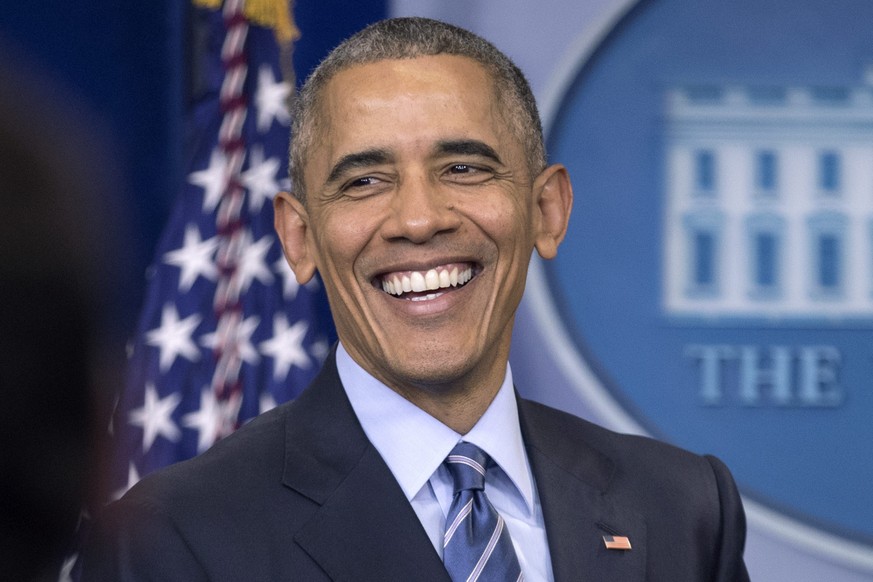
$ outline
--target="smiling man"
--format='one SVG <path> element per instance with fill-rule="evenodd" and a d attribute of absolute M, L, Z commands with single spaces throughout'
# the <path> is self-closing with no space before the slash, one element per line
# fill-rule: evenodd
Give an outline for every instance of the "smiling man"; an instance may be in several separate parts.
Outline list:
<path fill-rule="evenodd" d="M 297 197 L 282 193 L 277 200 L 277 228 L 299 282 L 307 282 L 317 269 L 324 279 L 341 342 L 351 358 L 372 376 L 462 435 L 469 431 L 489 406 L 505 377 L 514 314 L 523 292 L 528 263 L 534 246 L 546 258 L 552 258 L 565 231 L 572 197 L 566 171 L 558 165 L 545 169 L 540 157 L 530 160 L 511 122 L 513 113 L 501 110 L 491 78 L 482 65 L 464 56 L 441 54 L 363 63 L 337 72 L 323 88 L 315 115 L 330 122 L 315 133 L 312 144 L 294 144 L 306 161 L 296 170 Z"/>
<path fill-rule="evenodd" d="M 466 31 L 427 19 L 393 19 L 370 26 L 336 48 L 307 81 L 296 106 L 291 152 L 293 192 L 276 196 L 276 228 L 300 285 L 319 273 L 327 290 L 340 341 L 317 379 L 299 399 L 267 413 L 199 457 L 145 479 L 108 510 L 84 563 L 87 580 L 647 580 L 735 582 L 748 579 L 742 559 L 745 529 L 742 505 L 729 472 L 717 459 L 695 455 L 652 440 L 615 434 L 569 415 L 519 398 L 514 391 L 508 359 L 513 324 L 533 251 L 546 259 L 554 257 L 567 228 L 573 196 L 565 167 L 546 164 L 539 118 L 529 87 L 519 70 L 489 43 Z"/>

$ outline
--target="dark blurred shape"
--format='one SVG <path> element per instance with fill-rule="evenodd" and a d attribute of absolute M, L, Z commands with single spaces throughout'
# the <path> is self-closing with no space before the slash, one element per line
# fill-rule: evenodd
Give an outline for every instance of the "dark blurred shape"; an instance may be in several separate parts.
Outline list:
<path fill-rule="evenodd" d="M 0 215 L 0 579 L 22 581 L 56 579 L 65 552 L 69 550 L 83 504 L 103 496 L 99 475 L 102 450 L 99 444 L 111 388 L 122 361 L 122 342 L 107 331 L 118 327 L 107 324 L 118 314 L 112 291 L 118 287 L 118 240 L 107 214 L 110 163 L 94 120 L 67 90 L 51 84 L 0 46 Z"/>

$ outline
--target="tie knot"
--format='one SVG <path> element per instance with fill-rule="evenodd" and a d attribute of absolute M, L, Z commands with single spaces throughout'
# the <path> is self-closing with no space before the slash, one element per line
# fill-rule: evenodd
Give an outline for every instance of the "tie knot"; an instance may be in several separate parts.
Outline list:
<path fill-rule="evenodd" d="M 485 452 L 475 445 L 462 441 L 453 448 L 445 462 L 454 482 L 454 492 L 473 489 L 484 490 L 485 474 L 490 458 Z"/>

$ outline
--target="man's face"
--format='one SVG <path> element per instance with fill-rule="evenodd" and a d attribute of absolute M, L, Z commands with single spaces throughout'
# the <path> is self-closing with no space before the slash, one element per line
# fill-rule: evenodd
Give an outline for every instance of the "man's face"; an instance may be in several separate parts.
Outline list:
<path fill-rule="evenodd" d="M 543 222 L 522 146 L 499 109 L 489 76 L 479 64 L 464 57 L 442 55 L 358 65 L 338 73 L 325 88 L 320 115 L 322 122 L 303 172 L 308 195 L 305 209 L 289 198 L 276 209 L 294 206 L 306 233 L 298 239 L 306 248 L 300 260 L 288 235 L 282 238 L 298 277 L 306 280 L 308 261 L 322 274 L 341 341 L 355 360 L 376 377 L 408 398 L 416 391 L 462 390 L 479 385 L 494 387 L 503 379 L 515 311 L 523 293 L 528 264 Z"/>

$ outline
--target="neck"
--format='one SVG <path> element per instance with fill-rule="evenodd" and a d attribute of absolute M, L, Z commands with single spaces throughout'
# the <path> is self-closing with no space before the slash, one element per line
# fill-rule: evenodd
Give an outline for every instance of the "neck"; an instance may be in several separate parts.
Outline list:
<path fill-rule="evenodd" d="M 402 396 L 459 434 L 464 435 L 472 429 L 488 408 L 501 387 L 502 382 L 486 389 L 481 386 L 474 390 L 446 391 L 442 389 L 420 388 L 413 390 L 402 390 L 392 387 L 396 391 Z"/>
<path fill-rule="evenodd" d="M 357 359 L 344 343 L 343 348 L 358 366 L 375 379 L 456 432 L 463 435 L 469 432 L 486 411 L 505 381 L 509 351 L 508 346 L 500 346 L 486 358 L 481 358 L 489 364 L 465 370 L 457 370 L 438 377 L 425 379 L 414 371 L 401 374 L 390 373 L 395 371 L 365 365 L 363 358 Z"/>

